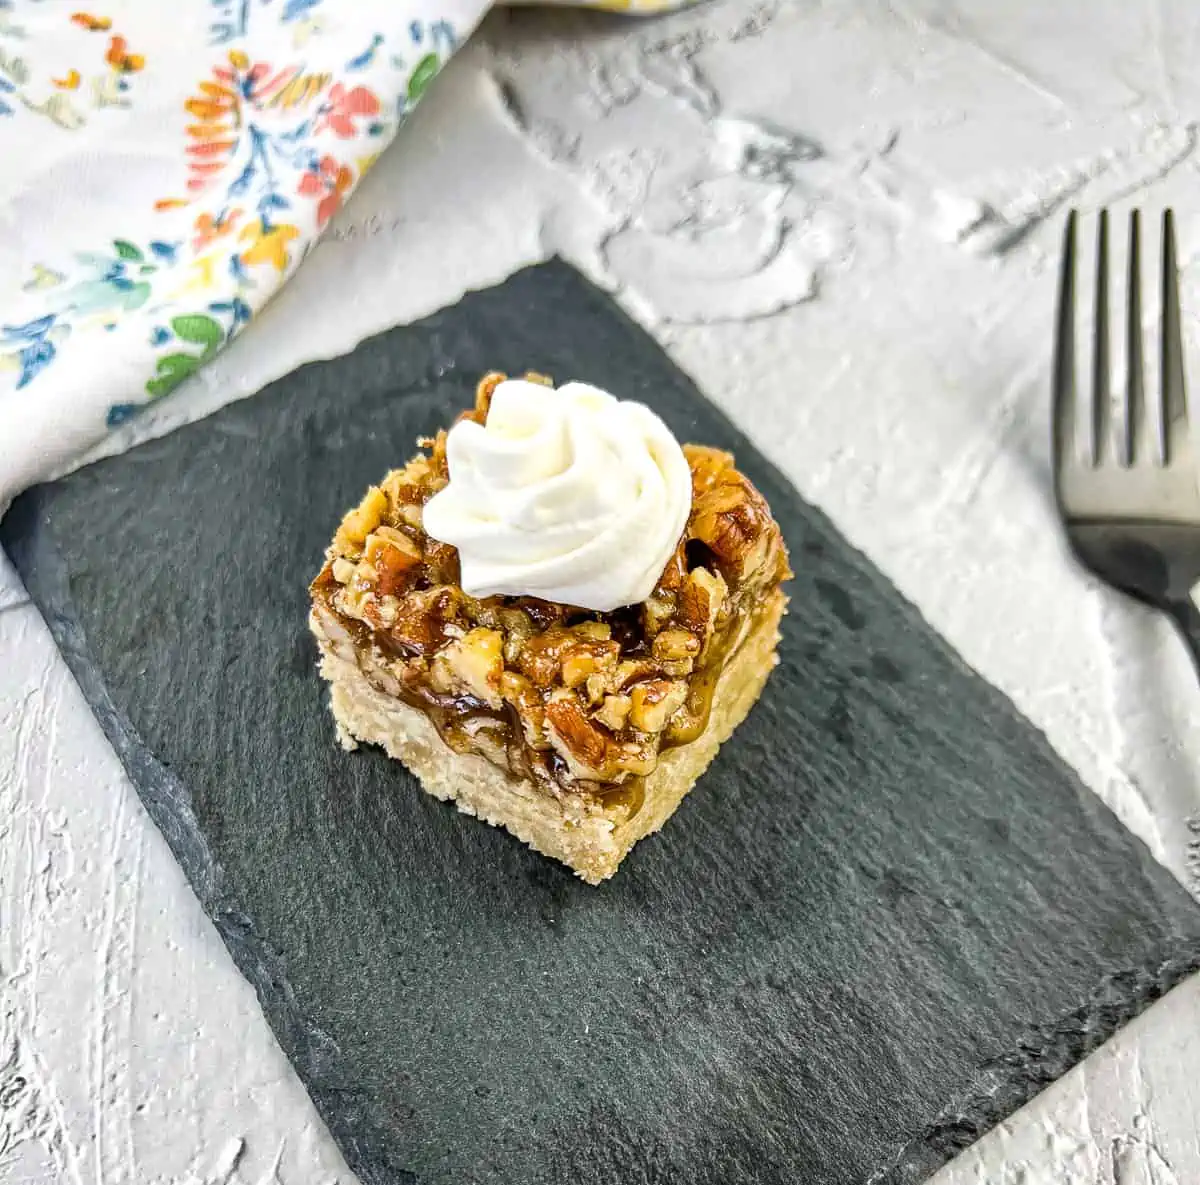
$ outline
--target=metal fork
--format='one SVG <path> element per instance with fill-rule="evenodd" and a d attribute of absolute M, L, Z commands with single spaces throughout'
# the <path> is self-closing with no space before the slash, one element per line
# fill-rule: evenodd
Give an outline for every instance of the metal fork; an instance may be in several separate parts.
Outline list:
<path fill-rule="evenodd" d="M 1149 401 L 1142 343 L 1141 220 L 1137 210 L 1130 216 L 1125 331 L 1128 366 L 1118 432 L 1113 430 L 1113 394 L 1110 371 L 1109 240 L 1107 210 L 1100 214 L 1096 248 L 1096 278 L 1089 393 L 1081 396 L 1076 379 L 1075 292 L 1077 217 L 1073 211 L 1067 221 L 1060 279 L 1053 381 L 1053 449 L 1056 498 L 1070 544 L 1078 558 L 1102 579 L 1143 602 L 1165 611 L 1175 620 L 1200 670 L 1200 610 L 1190 594 L 1200 580 L 1200 494 L 1188 421 L 1174 220 L 1170 209 L 1163 217 L 1158 380 Z"/>

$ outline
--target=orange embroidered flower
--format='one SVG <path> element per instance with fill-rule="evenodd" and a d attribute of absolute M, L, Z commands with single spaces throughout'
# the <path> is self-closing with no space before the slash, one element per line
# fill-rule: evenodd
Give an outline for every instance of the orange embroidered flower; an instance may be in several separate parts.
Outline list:
<path fill-rule="evenodd" d="M 236 209 L 224 213 L 215 218 L 210 212 L 204 212 L 197 216 L 194 225 L 195 234 L 193 240 L 193 249 L 198 252 L 218 239 L 231 233 L 242 214 L 243 210 Z"/>
<path fill-rule="evenodd" d="M 264 61 L 253 61 L 240 49 L 228 53 L 227 64 L 214 66 L 211 78 L 199 82 L 194 93 L 184 103 L 185 110 L 195 120 L 187 125 L 188 190 L 193 194 L 206 190 L 228 166 L 248 128 L 253 130 L 255 113 L 268 110 L 288 111 L 299 110 L 316 102 L 330 81 L 330 73 L 306 74 L 301 66 L 291 65 L 277 69 Z M 351 106 L 362 104 L 356 99 Z"/>
<path fill-rule="evenodd" d="M 210 81 L 202 81 L 198 88 L 200 95 L 184 101 L 185 110 L 202 122 L 202 126 L 191 125 L 186 129 L 190 135 L 211 134 L 211 129 L 206 126 L 215 122 L 225 130 L 232 130 L 232 118 L 236 115 L 237 99 L 235 92 L 228 86 Z"/>
<path fill-rule="evenodd" d="M 86 12 L 79 11 L 72 14 L 71 21 L 81 27 L 90 31 L 106 31 L 111 29 L 112 25 L 111 17 L 98 17 Z"/>
<path fill-rule="evenodd" d="M 317 169 L 307 171 L 301 178 L 297 192 L 308 197 L 323 195 L 317 206 L 317 226 L 321 229 L 341 206 L 344 195 L 354 180 L 353 170 L 345 165 L 340 165 L 334 157 L 326 155 L 321 160 Z"/>
<path fill-rule="evenodd" d="M 130 73 L 142 70 L 145 64 L 144 55 L 130 53 L 128 49 L 128 42 L 123 36 L 115 35 L 111 39 L 105 57 L 108 64 L 116 70 L 123 73 Z"/>
<path fill-rule="evenodd" d="M 239 98 L 234 88 L 235 78 L 231 71 L 219 67 L 214 73 L 218 81 L 206 80 L 200 82 L 196 93 L 184 103 L 185 110 L 197 121 L 186 126 L 186 132 L 191 142 L 186 149 L 189 175 L 187 185 L 189 191 L 196 192 L 206 188 L 213 176 L 221 172 L 230 153 L 236 148 L 241 121 Z"/>

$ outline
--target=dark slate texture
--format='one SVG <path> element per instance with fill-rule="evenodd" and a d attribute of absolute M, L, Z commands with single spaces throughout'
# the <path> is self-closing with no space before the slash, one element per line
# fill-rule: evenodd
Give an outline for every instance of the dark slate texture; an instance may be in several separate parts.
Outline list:
<path fill-rule="evenodd" d="M 351 1164 L 366 1185 L 614 1185 L 847 1185 L 916 1182 L 1052 1080 L 1198 963 L 1200 910 L 1059 759 L 1007 699 L 969 670 L 876 569 L 839 536 L 603 295 L 559 263 L 529 270 L 413 327 L 390 330 L 343 358 L 307 366 L 208 420 L 21 497 L 1 534 L 85 693 Z M 612 883 L 592 889 L 511 839 L 420 794 L 405 771 L 376 752 L 339 750 L 305 626 L 307 587 L 340 515 L 369 485 L 467 402 L 482 371 L 527 368 L 594 381 L 659 409 L 680 437 L 731 447 L 782 520 L 797 570 L 779 667 L 757 709 L 663 833 L 640 844 Z"/>

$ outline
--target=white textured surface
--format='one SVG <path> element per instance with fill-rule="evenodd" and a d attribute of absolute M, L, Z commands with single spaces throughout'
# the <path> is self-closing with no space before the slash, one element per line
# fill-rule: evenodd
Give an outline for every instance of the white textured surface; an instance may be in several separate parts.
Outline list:
<path fill-rule="evenodd" d="M 1085 779 L 1194 891 L 1189 844 L 1200 823 L 1200 692 L 1183 653 L 1163 623 L 1096 587 L 1068 564 L 1051 515 L 1045 442 L 1049 333 L 1060 212 L 1070 203 L 1180 207 L 1188 331 L 1200 306 L 1200 179 L 1196 154 L 1200 10 L 1188 0 L 1022 0 L 990 5 L 913 0 L 747 4 L 728 0 L 647 24 L 569 14 L 500 13 L 449 70 L 324 244 L 258 325 L 129 440 L 253 391 L 305 358 L 339 354 L 366 334 L 415 317 L 556 251 L 616 294 L 796 483 L 878 562 L 975 667 L 1010 694 Z M 295 1185 L 350 1179 L 241 981 L 132 794 L 31 607 L 0 568 L 0 1179 L 27 1182 Z M 943 1173 L 937 1185 L 1187 1185 L 1200 1179 L 1194 1066 L 1200 1059 L 1200 982 L 1190 982 Z"/>
<path fill-rule="evenodd" d="M 28 598 L 6 556 L 0 551 L 0 612 L 6 609 L 22 603 Z"/>

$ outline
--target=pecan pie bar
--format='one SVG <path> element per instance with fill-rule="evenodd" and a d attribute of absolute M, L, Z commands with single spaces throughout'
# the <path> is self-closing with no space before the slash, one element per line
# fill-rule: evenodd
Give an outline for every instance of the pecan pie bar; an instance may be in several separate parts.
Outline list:
<path fill-rule="evenodd" d="M 376 743 L 414 772 L 427 792 L 508 831 L 594 885 L 610 877 L 636 841 L 661 827 L 751 708 L 774 664 L 789 561 L 781 534 L 764 499 L 725 452 L 696 445 L 683 445 L 686 522 L 647 596 L 635 603 L 599 610 L 516 592 L 469 595 L 462 586 L 466 555 L 426 531 L 426 505 L 454 480 L 454 450 L 444 430 L 404 467 L 390 473 L 343 519 L 312 588 L 311 618 L 342 744 Z M 492 374 L 480 384 L 475 407 L 459 420 L 485 426 L 501 376 Z"/>

